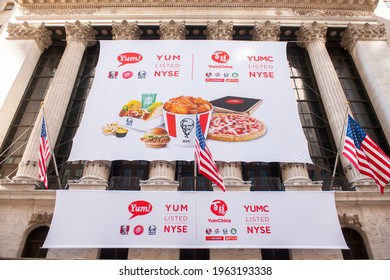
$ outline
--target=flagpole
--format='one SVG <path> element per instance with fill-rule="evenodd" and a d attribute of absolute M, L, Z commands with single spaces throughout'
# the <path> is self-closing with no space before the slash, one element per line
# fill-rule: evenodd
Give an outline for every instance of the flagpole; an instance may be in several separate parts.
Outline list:
<path fill-rule="evenodd" d="M 196 150 L 194 150 L 194 191 L 198 190 L 197 189 L 196 182 L 197 184 L 197 165 L 196 154 Z M 195 119 L 195 128 L 196 130 L 197 114 L 197 108 L 196 106 Z M 195 136 L 195 140 L 196 142 L 196 138 Z"/>
<path fill-rule="evenodd" d="M 340 150 L 343 138 L 345 131 L 346 123 L 348 116 L 349 102 L 347 102 L 347 106 L 346 107 L 344 116 L 342 132 L 340 137 L 339 144 L 337 150 L 335 163 L 332 175 L 330 186 L 330 189 L 333 185 L 333 184 L 335 176 L 338 163 Z"/>
<path fill-rule="evenodd" d="M 55 170 L 56 176 L 58 183 L 59 188 L 61 188 L 61 183 L 57 166 L 56 159 L 54 154 L 54 150 L 52 149 L 51 140 L 50 142 L 49 127 L 46 119 L 45 121 L 46 129 L 47 138 L 48 138 L 50 152 L 52 157 Z M 42 115 L 45 120 L 44 104 L 44 102 L 42 102 Z"/>

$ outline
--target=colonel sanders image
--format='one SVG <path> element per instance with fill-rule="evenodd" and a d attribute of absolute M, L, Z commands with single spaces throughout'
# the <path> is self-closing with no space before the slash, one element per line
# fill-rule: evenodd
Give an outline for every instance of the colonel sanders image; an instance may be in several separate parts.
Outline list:
<path fill-rule="evenodd" d="M 185 136 L 187 139 L 189 136 L 194 127 L 194 121 L 192 119 L 186 118 L 180 122 L 180 125 Z"/>

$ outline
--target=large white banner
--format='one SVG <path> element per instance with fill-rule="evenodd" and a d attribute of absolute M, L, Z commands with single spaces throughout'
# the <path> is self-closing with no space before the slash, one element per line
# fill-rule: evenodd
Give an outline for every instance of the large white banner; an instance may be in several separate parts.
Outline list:
<path fill-rule="evenodd" d="M 203 41 L 101 41 L 101 51 L 94 81 L 80 126 L 74 139 L 70 160 L 194 160 L 195 115 L 197 114 L 215 160 L 227 161 L 302 162 L 311 163 L 306 140 L 299 119 L 296 101 L 291 86 L 286 55 L 286 43 L 277 42 Z"/>
<path fill-rule="evenodd" d="M 57 195 L 54 215 L 44 248 L 306 248 L 347 249 L 337 217 L 333 192 L 146 192 L 124 191 L 57 191 Z"/>

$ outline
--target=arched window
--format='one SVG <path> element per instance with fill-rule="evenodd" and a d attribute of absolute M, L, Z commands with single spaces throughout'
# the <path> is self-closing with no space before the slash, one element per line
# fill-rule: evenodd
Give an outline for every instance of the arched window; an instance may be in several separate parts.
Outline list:
<path fill-rule="evenodd" d="M 358 259 L 368 259 L 368 256 L 366 248 L 362 237 L 358 232 L 353 229 L 349 228 L 343 228 L 342 230 L 345 240 L 347 244 L 350 249 L 348 250 L 342 250 L 343 257 L 345 260 Z"/>
<path fill-rule="evenodd" d="M 43 249 L 42 247 L 43 245 L 49 230 L 49 227 L 45 226 L 41 226 L 41 227 L 36 228 L 30 232 L 26 240 L 26 241 L 22 254 L 21 258 L 46 258 L 47 253 L 48 249 Z"/>

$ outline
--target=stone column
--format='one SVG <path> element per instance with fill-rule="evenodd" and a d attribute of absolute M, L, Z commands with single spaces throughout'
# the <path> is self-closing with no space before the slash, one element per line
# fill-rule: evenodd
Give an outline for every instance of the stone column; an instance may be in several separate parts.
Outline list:
<path fill-rule="evenodd" d="M 113 23 L 112 28 L 113 40 L 138 40 L 140 37 L 140 30 L 138 26 L 137 22 L 133 23 L 129 23 L 125 20 L 124 20 L 120 23 Z"/>
<path fill-rule="evenodd" d="M 282 179 L 285 184 L 289 184 L 300 185 L 305 184 L 305 185 L 311 181 L 308 175 L 308 171 L 306 165 L 302 163 L 280 163 L 281 168 L 282 172 Z M 260 24 L 256 22 L 253 31 L 252 36 L 254 41 L 279 41 L 279 36 L 281 32 L 280 29 L 280 24 L 273 24 L 267 20 L 264 24 Z"/>
<path fill-rule="evenodd" d="M 65 28 L 67 35 L 67 46 L 62 57 L 54 77 L 46 94 L 44 102 L 45 106 L 45 118 L 52 148 L 56 142 L 67 108 L 79 69 L 83 54 L 86 48 L 95 44 L 95 37 L 96 31 L 93 30 L 90 24 L 82 24 L 78 21 L 75 23 L 66 23 Z M 16 180 L 34 179 L 35 181 L 38 177 L 38 170 L 37 163 L 38 157 L 39 137 L 40 133 L 42 112 L 40 112 L 37 119 L 28 142 L 16 175 L 13 179 Z"/>
<path fill-rule="evenodd" d="M 87 190 L 85 189 L 96 190 L 105 190 L 108 185 L 108 181 L 110 173 L 111 163 L 112 162 L 100 160 L 98 161 L 88 161 L 84 164 L 82 177 L 81 177 L 79 182 L 75 183 L 68 183 L 69 189 L 80 189 Z"/>
<path fill-rule="evenodd" d="M 367 23 L 363 25 L 353 25 L 349 24 L 345 31 L 342 34 L 341 46 L 351 54 L 369 97 L 371 102 L 380 122 L 385 135 L 388 142 L 390 142 L 390 116 L 389 112 L 390 108 L 390 87 L 388 75 L 384 75 L 384 73 L 390 73 L 390 51 L 386 41 L 386 34 L 384 25 L 371 25 Z"/>
<path fill-rule="evenodd" d="M 0 68 L 0 95 L 5 97 L 4 101 L 0 99 L 0 146 L 1 146 L 11 124 L 12 119 L 15 114 L 41 54 L 52 44 L 51 36 L 51 32 L 45 27 L 43 23 L 38 26 L 31 26 L 26 22 L 19 24 L 9 23 L 7 27 L 8 36 L 6 41 L 1 42 L 1 47 L 0 60 L 4 66 Z M 19 54 L 10 57 L 10 52 Z"/>
<path fill-rule="evenodd" d="M 340 35 L 342 36 L 341 45 L 344 49 L 348 50 L 354 61 L 358 71 L 383 130 L 387 140 L 390 141 L 390 114 L 388 113 L 390 109 L 390 94 L 389 96 L 390 86 L 388 76 L 383 73 L 390 73 L 390 51 L 386 39 L 386 34 L 384 25 L 371 25 L 367 23 L 363 25 L 353 25 L 349 24 L 345 31 Z M 360 175 L 359 179 L 355 181 L 356 191 L 377 191 L 375 182 L 371 178 Z M 355 170 L 350 164 L 346 167 L 350 170 Z"/>
<path fill-rule="evenodd" d="M 177 23 L 173 20 L 172 20 L 168 23 L 160 23 L 159 31 L 160 33 L 160 40 L 185 40 L 186 32 L 185 23 Z"/>
<path fill-rule="evenodd" d="M 330 126 L 334 140 L 339 150 L 340 141 L 343 131 L 343 126 L 345 122 L 346 109 L 348 104 L 344 92 L 326 48 L 325 48 L 327 25 L 325 24 L 319 24 L 315 21 L 310 25 L 305 25 L 303 24 L 298 32 L 298 46 L 303 47 L 308 51 L 314 72 L 321 96 L 330 125 Z M 341 156 L 340 159 L 342 165 L 350 182 L 354 182 L 362 177 L 353 169 L 347 168 L 350 164 L 345 158 Z"/>
<path fill-rule="evenodd" d="M 223 178 L 227 184 L 227 188 L 230 190 L 234 185 L 238 184 L 242 185 L 244 183 L 242 177 L 242 167 L 240 162 L 234 162 L 230 163 L 222 162 L 217 162 L 217 165 Z M 233 23 L 224 23 L 220 20 L 216 23 L 208 23 L 206 31 L 207 39 L 210 40 L 233 40 Z M 242 187 L 238 188 L 243 191 Z"/>
<path fill-rule="evenodd" d="M 273 42 L 275 41 L 279 41 L 279 36 L 281 32 L 280 29 L 280 24 L 273 24 L 268 20 L 263 24 L 259 24 L 261 23 L 256 22 L 252 31 L 252 37 L 253 41 L 269 41 Z"/>
<path fill-rule="evenodd" d="M 207 39 L 210 40 L 232 40 L 233 38 L 233 24 L 231 23 L 225 24 L 227 23 L 222 23 L 224 22 L 220 20 L 216 23 L 208 23 L 206 31 Z"/>
<path fill-rule="evenodd" d="M 92 161 L 88 162 L 84 165 L 83 175 L 78 184 L 69 184 L 69 189 L 106 189 L 110 175 L 111 161 Z M 134 40 L 139 39 L 140 33 L 137 23 L 132 24 L 127 22 L 125 19 L 121 23 L 117 23 L 113 22 L 112 27 L 113 40 Z"/>

